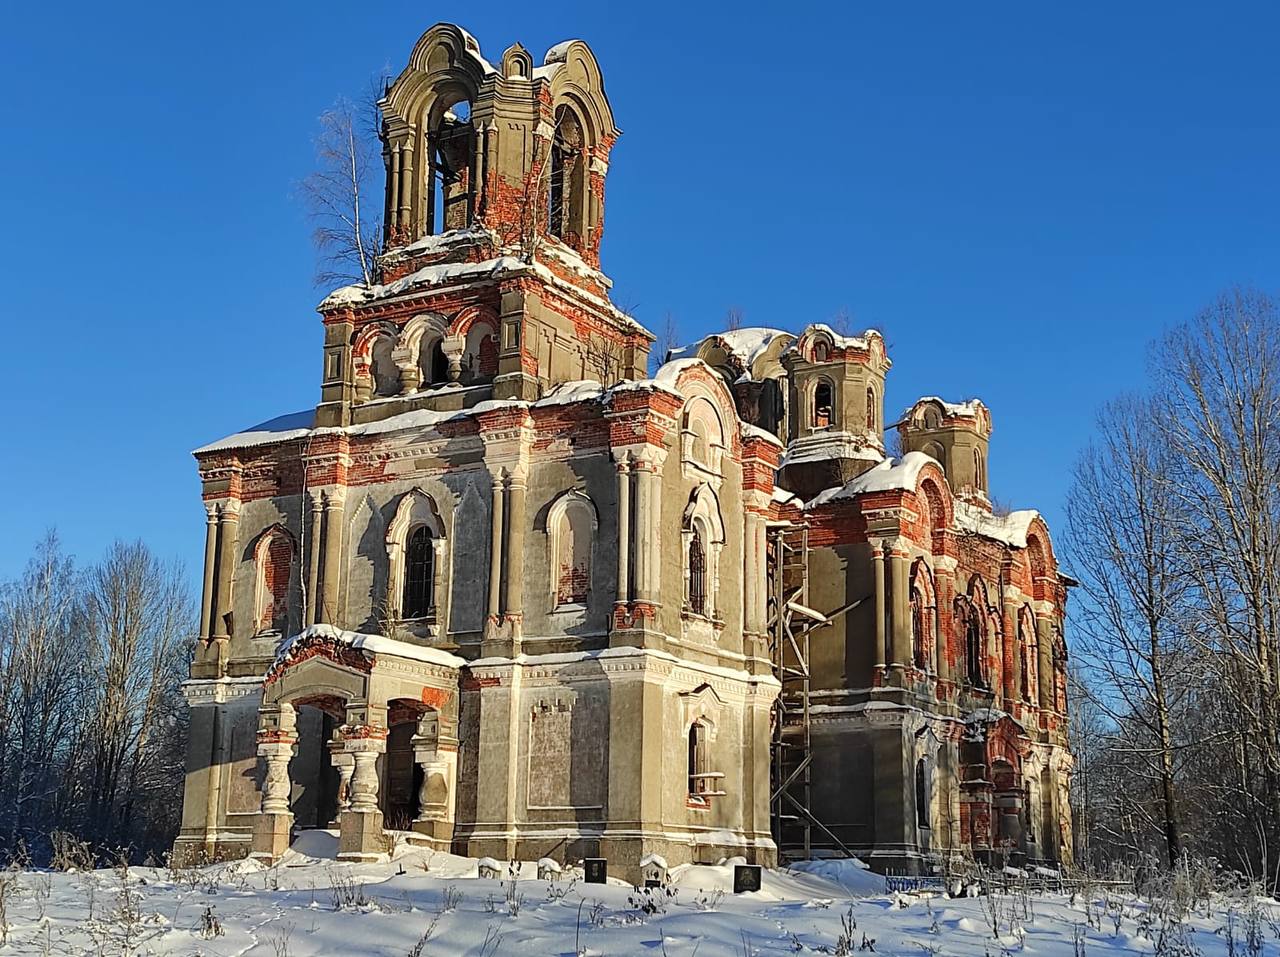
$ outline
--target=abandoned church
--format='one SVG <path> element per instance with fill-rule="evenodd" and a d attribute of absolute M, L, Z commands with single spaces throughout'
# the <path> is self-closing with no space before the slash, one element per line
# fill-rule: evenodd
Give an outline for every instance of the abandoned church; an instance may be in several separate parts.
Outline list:
<path fill-rule="evenodd" d="M 857 855 L 879 871 L 927 872 L 952 853 L 1013 864 L 1062 862 L 1072 853 L 1063 628 L 1068 577 L 1059 573 L 1048 529 L 1036 511 L 994 512 L 986 463 L 993 418 L 983 402 L 924 397 L 886 423 L 883 388 L 892 365 L 880 333 L 844 334 L 818 322 L 801 329 L 736 328 L 669 352 L 649 375 L 654 334 L 613 305 L 600 259 L 611 148 L 619 135 L 594 53 L 577 39 L 551 47 L 539 63 L 518 43 L 491 62 L 463 29 L 443 23 L 426 31 L 380 103 L 385 167 L 384 247 L 374 281 L 337 289 L 321 302 L 320 403 L 197 449 L 206 518 L 200 641 L 185 689 L 191 724 L 178 858 L 280 856 L 301 828 L 337 828 L 341 858 L 359 860 L 382 854 L 388 830 L 438 849 L 499 859 L 606 857 L 611 874 L 635 880 L 671 865 L 739 857 L 764 865 L 811 855 Z M 903 451 L 885 454 L 893 430 Z"/>

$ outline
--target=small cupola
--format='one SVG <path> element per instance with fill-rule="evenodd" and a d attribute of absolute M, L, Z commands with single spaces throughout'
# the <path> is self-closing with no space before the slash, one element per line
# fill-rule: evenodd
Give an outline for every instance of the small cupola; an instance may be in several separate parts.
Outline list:
<path fill-rule="evenodd" d="M 935 396 L 920 398 L 905 412 L 897 426 L 903 452 L 919 451 L 929 455 L 938 461 L 957 496 L 983 506 L 990 506 L 987 466 L 989 441 L 992 427 L 990 412 L 982 401 L 975 398 L 960 403 L 948 402 Z"/>
<path fill-rule="evenodd" d="M 812 324 L 780 357 L 788 378 L 788 449 L 782 464 L 784 486 L 806 497 L 848 481 L 884 459 L 883 410 L 885 378 L 891 365 L 880 333 L 873 329 L 856 336 L 840 335 L 825 324 Z"/>

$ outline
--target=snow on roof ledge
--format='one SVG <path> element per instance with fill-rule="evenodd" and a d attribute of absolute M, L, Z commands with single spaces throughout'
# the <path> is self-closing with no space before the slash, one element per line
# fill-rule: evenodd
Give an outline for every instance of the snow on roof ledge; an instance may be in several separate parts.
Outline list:
<path fill-rule="evenodd" d="M 713 340 L 718 340 L 727 353 L 741 362 L 748 375 L 751 373 L 753 364 L 776 340 L 782 337 L 794 338 L 791 333 L 773 327 L 746 327 L 710 334 L 686 346 L 671 350 L 669 354 L 672 362 L 683 358 L 697 357 L 703 348 Z"/>
<path fill-rule="evenodd" d="M 930 463 L 937 464 L 935 459 L 923 452 L 915 451 L 906 453 L 900 460 L 886 458 L 842 487 L 828 489 L 820 493 L 807 504 L 805 508 L 814 507 L 838 499 L 852 498 L 866 493 L 895 490 L 911 491 L 916 487 L 920 471 Z"/>
<path fill-rule="evenodd" d="M 285 441 L 303 437 L 310 433 L 314 427 L 315 409 L 309 409 L 276 417 L 193 450 L 194 455 Z"/>
<path fill-rule="evenodd" d="M 1030 526 L 1040 514 L 1034 509 L 1013 511 L 1005 515 L 996 515 L 962 501 L 957 500 L 954 504 L 955 522 L 958 529 L 998 541 L 1017 548 L 1025 548 Z"/>
<path fill-rule="evenodd" d="M 419 645 L 382 636 L 344 630 L 328 624 L 316 624 L 309 627 L 282 643 L 277 651 L 275 663 L 280 664 L 289 658 L 294 647 L 306 638 L 322 638 L 331 640 L 374 654 L 385 654 L 451 668 L 460 668 L 468 663 L 463 659 L 437 648 Z"/>
<path fill-rule="evenodd" d="M 935 403 L 939 405 L 947 416 L 977 416 L 980 410 L 987 408 L 982 400 L 976 397 L 959 402 L 950 402 L 935 395 L 921 396 L 905 410 L 901 417 L 904 420 L 909 418 L 912 412 L 925 403 Z"/>

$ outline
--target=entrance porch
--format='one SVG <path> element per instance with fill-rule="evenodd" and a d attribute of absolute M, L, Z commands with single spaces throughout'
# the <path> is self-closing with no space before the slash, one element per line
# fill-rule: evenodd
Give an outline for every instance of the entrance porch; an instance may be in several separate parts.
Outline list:
<path fill-rule="evenodd" d="M 373 635 L 346 632 L 327 626 L 312 626 L 284 646 L 264 680 L 257 736 L 257 752 L 265 764 L 260 809 L 254 827 L 251 856 L 274 862 L 288 848 L 295 826 L 325 827 L 335 815 L 340 834 L 338 857 L 349 860 L 369 860 L 385 852 L 384 827 L 415 831 L 421 843 L 443 850 L 450 849 L 454 829 L 457 764 L 458 679 L 463 660 L 440 650 Z"/>

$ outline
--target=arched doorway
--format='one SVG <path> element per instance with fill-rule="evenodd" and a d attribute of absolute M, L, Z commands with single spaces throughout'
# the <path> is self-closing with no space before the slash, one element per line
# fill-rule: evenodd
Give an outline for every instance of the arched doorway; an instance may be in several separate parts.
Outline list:
<path fill-rule="evenodd" d="M 294 817 L 293 830 L 337 827 L 340 799 L 341 774 L 334 762 L 336 730 L 344 721 L 346 701 L 334 695 L 317 694 L 298 697 L 291 702 L 296 712 L 296 749 L 290 764 L 290 809 Z"/>

